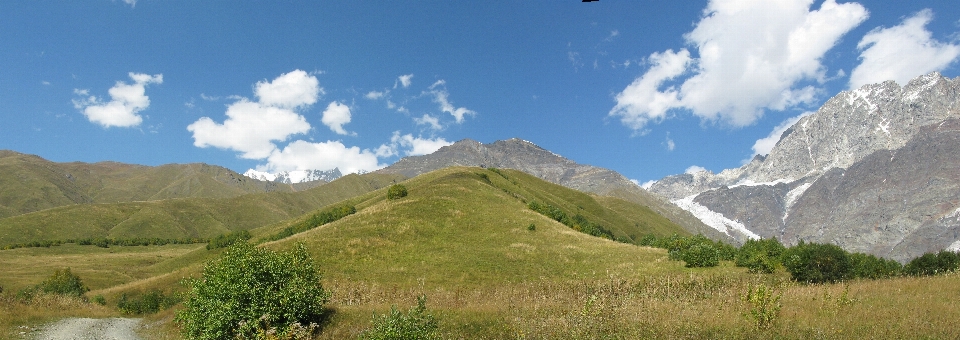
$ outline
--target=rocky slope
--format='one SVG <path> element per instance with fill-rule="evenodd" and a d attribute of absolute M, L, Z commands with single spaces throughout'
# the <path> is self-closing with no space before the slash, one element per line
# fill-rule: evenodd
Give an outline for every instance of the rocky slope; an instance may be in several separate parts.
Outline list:
<path fill-rule="evenodd" d="M 580 191 L 601 195 L 617 197 L 647 206 L 693 233 L 700 233 L 718 238 L 726 238 L 726 236 L 700 222 L 696 217 L 665 200 L 650 194 L 617 172 L 607 169 L 577 163 L 540 147 L 528 141 L 514 138 L 487 144 L 468 139 L 443 147 L 429 155 L 406 157 L 392 165 L 377 171 L 381 173 L 400 174 L 406 177 L 412 177 L 432 171 L 452 166 L 469 166 L 495 168 L 508 168 L 522 171 L 547 181 Z"/>
<path fill-rule="evenodd" d="M 757 156 L 745 166 L 715 174 L 707 172 L 669 176 L 653 184 L 650 190 L 666 197 L 705 220 L 721 218 L 723 223 L 708 223 L 716 228 L 746 238 L 751 232 L 760 237 L 777 237 L 788 244 L 803 240 L 834 243 L 853 251 L 861 251 L 902 260 L 930 251 L 948 247 L 956 240 L 956 222 L 934 222 L 954 214 L 959 202 L 948 190 L 958 183 L 937 169 L 959 169 L 953 149 L 960 149 L 960 144 L 951 142 L 955 121 L 950 119 L 960 117 L 960 80 L 945 78 L 936 72 L 914 79 L 902 88 L 892 81 L 864 86 L 857 90 L 842 92 L 825 103 L 816 113 L 801 119 L 783 134 L 777 144 L 766 157 Z M 909 168 L 908 159 L 925 168 Z M 748 232 L 731 227 L 739 222 Z M 913 187 L 897 187 L 906 183 Z M 935 187 L 923 183 L 936 183 Z"/>

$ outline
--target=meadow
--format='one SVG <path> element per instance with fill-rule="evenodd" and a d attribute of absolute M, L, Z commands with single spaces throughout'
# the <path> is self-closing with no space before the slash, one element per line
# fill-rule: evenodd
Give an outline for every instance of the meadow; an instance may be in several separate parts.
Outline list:
<path fill-rule="evenodd" d="M 323 287 L 332 293 L 317 339 L 354 339 L 371 326 L 371 320 L 395 307 L 405 311 L 415 305 L 418 297 L 425 296 L 427 310 L 439 321 L 439 335 L 445 339 L 630 339 L 639 338 L 736 339 L 960 338 L 956 322 L 960 317 L 960 273 L 923 277 L 900 277 L 877 280 L 849 280 L 832 284 L 795 283 L 782 268 L 772 274 L 754 274 L 728 260 L 709 268 L 687 268 L 682 261 L 671 260 L 667 250 L 635 245 L 642 235 L 666 236 L 685 232 L 648 209 L 620 199 L 588 195 L 544 182 L 518 171 L 452 167 L 403 181 L 410 195 L 389 200 L 383 187 L 291 219 L 250 230 L 251 242 L 268 249 L 285 250 L 303 244 L 321 272 Z M 68 244 L 46 248 L 24 248 L 0 251 L 0 284 L 4 289 L 0 303 L 0 337 L 16 338 L 18 333 L 66 316 L 102 317 L 124 315 L 116 307 L 121 296 L 137 297 L 156 290 L 170 297 L 188 291 L 183 279 L 200 277 L 203 264 L 219 257 L 223 249 L 207 250 L 204 244 L 97 248 Z M 104 296 L 105 306 L 80 299 L 43 296 L 27 302 L 14 297 L 17 291 L 41 281 L 56 269 L 69 267 L 91 288 L 86 297 Z M 147 339 L 181 339 L 180 326 L 172 320 L 182 304 L 144 316 L 141 333 Z M 609 230 L 618 241 L 586 234 L 528 208 L 529 202 L 547 204 Z M 357 212 L 278 240 L 275 235 L 332 206 L 354 206 Z"/>

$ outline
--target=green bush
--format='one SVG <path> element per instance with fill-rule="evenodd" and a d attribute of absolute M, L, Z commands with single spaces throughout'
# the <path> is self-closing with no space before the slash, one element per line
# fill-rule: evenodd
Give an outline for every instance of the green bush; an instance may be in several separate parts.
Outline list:
<path fill-rule="evenodd" d="M 402 198 L 407 196 L 408 192 L 406 187 L 400 184 L 394 184 L 388 188 L 387 194 L 387 198 L 391 200 Z"/>
<path fill-rule="evenodd" d="M 735 257 L 735 264 L 739 267 L 746 267 L 750 273 L 774 273 L 780 264 L 779 260 L 781 256 L 786 249 L 779 241 L 774 238 L 768 239 L 748 240 L 740 248 Z"/>
<path fill-rule="evenodd" d="M 107 304 L 105 297 L 102 295 L 95 295 L 93 299 L 94 302 L 102 306 Z"/>
<path fill-rule="evenodd" d="M 35 286 L 27 288 L 18 292 L 18 296 L 22 299 L 29 299 L 38 293 L 81 297 L 89 290 L 78 276 L 72 273 L 68 267 L 62 270 L 56 270 L 54 274 L 39 284 Z"/>
<path fill-rule="evenodd" d="M 850 278 L 880 279 L 893 277 L 901 275 L 902 270 L 902 266 L 898 261 L 884 259 L 871 255 L 860 253 L 854 253 L 849 255 L 851 266 Z"/>
<path fill-rule="evenodd" d="M 814 283 L 838 282 L 848 278 L 851 268 L 851 264 L 847 252 L 835 245 L 829 244 L 805 243 L 801 241 L 798 245 L 787 249 L 784 253 L 782 262 L 794 280 L 799 282 Z"/>
<path fill-rule="evenodd" d="M 248 230 L 241 230 L 240 231 L 236 231 L 226 234 L 222 234 L 217 236 L 209 241 L 205 249 L 209 250 L 227 247 L 238 241 L 244 241 L 248 240 L 252 237 Z"/>
<path fill-rule="evenodd" d="M 684 262 L 686 262 L 686 267 L 714 267 L 718 265 L 720 260 L 720 252 L 710 243 L 697 243 L 692 246 L 681 253 L 681 257 Z"/>
<path fill-rule="evenodd" d="M 906 274 L 914 276 L 930 276 L 955 271 L 960 267 L 960 254 L 950 251 L 942 250 L 935 254 L 931 253 L 927 253 L 909 262 L 903 269 Z"/>
<path fill-rule="evenodd" d="M 356 213 L 356 207 L 349 205 L 343 205 L 320 212 L 297 224 L 286 228 L 278 233 L 271 236 L 267 239 L 274 241 L 288 237 L 298 233 L 304 232 L 325 224 L 333 222 L 350 215 Z"/>
<path fill-rule="evenodd" d="M 173 295 L 164 295 L 160 290 L 153 290 L 134 299 L 129 298 L 124 292 L 118 300 L 118 309 L 125 314 L 131 314 L 135 315 L 156 313 L 161 310 L 171 307 L 179 302 Z"/>
<path fill-rule="evenodd" d="M 320 320 L 324 314 L 324 306 L 330 294 L 322 288 L 318 271 L 303 245 L 299 244 L 289 252 L 277 252 L 253 246 L 245 242 L 237 242 L 228 248 L 219 259 L 205 265 L 201 279 L 193 280 L 183 310 L 177 313 L 176 319 L 181 325 L 186 337 L 193 339 L 225 339 L 254 337 L 259 325 L 266 323 L 284 333 L 293 323 L 308 324 Z"/>
<path fill-rule="evenodd" d="M 439 339 L 438 328 L 438 322 L 431 314 L 427 313 L 425 305 L 426 301 L 426 297 L 422 295 L 418 297 L 417 306 L 411 309 L 405 314 L 398 310 L 395 306 L 391 307 L 390 313 L 380 316 L 374 316 L 371 328 L 361 333 L 360 339 L 369 340 L 399 340 L 422 339 Z"/>
<path fill-rule="evenodd" d="M 535 231 L 536 229 L 536 225 L 533 223 L 532 223 L 528 225 L 527 228 L 528 231 Z"/>

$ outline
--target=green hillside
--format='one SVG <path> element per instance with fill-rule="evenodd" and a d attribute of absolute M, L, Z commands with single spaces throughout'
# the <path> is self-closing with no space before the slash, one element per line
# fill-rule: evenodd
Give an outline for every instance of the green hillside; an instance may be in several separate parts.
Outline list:
<path fill-rule="evenodd" d="M 228 198 L 186 198 L 118 203 L 76 204 L 0 219 L 0 246 L 34 241 L 91 238 L 188 238 L 197 237 L 206 238 L 231 231 L 256 228 L 299 216 L 320 207 L 362 194 L 387 185 L 399 178 L 389 175 L 369 174 L 363 176 L 349 175 L 328 184 L 302 192 L 277 192 L 245 195 Z"/>
<path fill-rule="evenodd" d="M 169 164 L 155 167 L 108 162 L 94 163 L 55 163 L 36 156 L 17 153 L 12 151 L 0 150 L 0 218 L 73 204 L 96 203 L 110 203 L 196 197 L 205 198 L 226 198 L 252 193 L 294 191 L 293 186 L 254 180 L 225 168 L 204 164 Z"/>
<path fill-rule="evenodd" d="M 357 207 L 358 212 L 333 223 L 272 243 L 271 247 L 286 248 L 297 242 L 304 242 L 330 278 L 335 280 L 362 281 L 407 285 L 423 282 L 463 285 L 469 286 L 493 282 L 519 282 L 543 277 L 574 278 L 612 270 L 655 272 L 652 259 L 663 256 L 661 251 L 617 242 L 580 233 L 528 208 L 528 203 L 534 201 L 560 208 L 568 214 L 580 214 L 590 221 L 604 226 L 621 239 L 636 239 L 645 234 L 667 235 L 675 233 L 685 234 L 682 228 L 642 206 L 615 198 L 593 196 L 547 182 L 518 171 L 458 167 L 435 171 L 403 182 L 410 194 L 398 200 L 388 200 L 383 189 L 347 201 Z M 284 228 L 282 224 L 256 232 L 265 236 Z"/>

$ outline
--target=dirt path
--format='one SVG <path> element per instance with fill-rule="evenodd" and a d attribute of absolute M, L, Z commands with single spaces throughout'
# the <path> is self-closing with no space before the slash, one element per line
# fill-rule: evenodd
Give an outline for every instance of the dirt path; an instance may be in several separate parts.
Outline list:
<path fill-rule="evenodd" d="M 108 340 L 142 340 L 134 331 L 139 324 L 141 319 L 121 318 L 98 319 L 84 318 L 68 318 L 46 326 L 41 330 L 39 334 L 35 339 L 42 340 L 97 340 L 101 339 Z"/>

